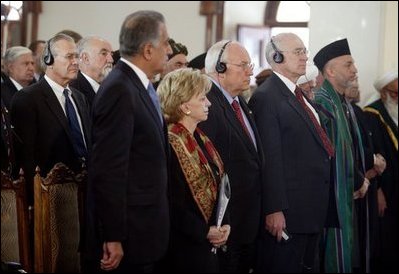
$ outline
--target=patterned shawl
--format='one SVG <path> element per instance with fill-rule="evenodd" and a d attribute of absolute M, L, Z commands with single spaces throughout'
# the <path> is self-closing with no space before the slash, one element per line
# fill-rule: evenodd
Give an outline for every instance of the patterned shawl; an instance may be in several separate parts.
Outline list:
<path fill-rule="evenodd" d="M 168 125 L 169 141 L 176 154 L 188 185 L 195 201 L 205 220 L 208 223 L 213 211 L 217 196 L 217 184 L 218 180 L 215 178 L 207 159 L 204 154 L 193 135 L 182 125 L 179 123 Z M 221 177 L 224 173 L 223 163 L 218 153 L 209 138 L 198 128 L 196 130 L 202 141 L 208 154 L 219 169 L 218 175 Z"/>
<path fill-rule="evenodd" d="M 325 80 L 320 90 L 315 95 L 315 101 L 321 105 L 335 117 L 330 124 L 327 123 L 326 131 L 335 148 L 336 153 L 335 162 L 334 187 L 340 228 L 327 228 L 325 232 L 324 244 L 325 252 L 325 273 L 348 273 L 352 271 L 353 233 L 353 203 L 354 181 L 354 162 L 352 150 L 352 138 L 340 97 L 329 82 Z"/>

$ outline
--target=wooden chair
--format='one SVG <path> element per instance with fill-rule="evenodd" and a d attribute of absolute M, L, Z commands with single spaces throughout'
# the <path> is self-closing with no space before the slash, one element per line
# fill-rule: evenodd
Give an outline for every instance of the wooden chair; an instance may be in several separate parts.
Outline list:
<path fill-rule="evenodd" d="M 11 262 L 20 263 L 23 269 L 29 272 L 31 269 L 30 242 L 29 237 L 29 232 L 30 228 L 28 218 L 28 210 L 26 197 L 25 182 L 22 170 L 21 171 L 18 180 L 12 180 L 11 176 L 1 170 L 1 258 L 2 262 Z"/>
<path fill-rule="evenodd" d="M 75 273 L 80 272 L 80 256 L 78 251 L 80 238 L 80 223 L 81 217 L 79 208 L 81 207 L 83 199 L 82 188 L 87 178 L 87 172 L 85 171 L 77 175 L 62 163 L 57 163 L 48 174 L 46 178 L 41 178 L 39 168 L 36 169 L 36 174 L 34 178 L 34 240 L 35 244 L 34 251 L 34 272 L 52 273 L 57 272 L 64 272 Z"/>

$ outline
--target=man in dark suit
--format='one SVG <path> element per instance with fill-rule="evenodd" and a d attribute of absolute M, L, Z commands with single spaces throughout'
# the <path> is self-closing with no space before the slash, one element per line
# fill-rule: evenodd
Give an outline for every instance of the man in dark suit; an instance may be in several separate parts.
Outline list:
<path fill-rule="evenodd" d="M 209 112 L 208 120 L 199 124 L 199 126 L 211 140 L 221 156 L 230 179 L 231 189 L 231 199 L 229 204 L 231 232 L 227 245 L 227 252 L 219 252 L 222 273 L 248 273 L 253 266 L 254 246 L 258 230 L 260 217 L 260 190 L 262 163 L 262 151 L 254 121 L 244 99 L 239 95 L 249 88 L 250 78 L 253 74 L 251 60 L 247 51 L 238 42 L 225 40 L 218 42 L 209 49 L 205 61 L 205 69 L 213 83 L 211 90 L 207 96 L 212 105 Z"/>
<path fill-rule="evenodd" d="M 76 80 L 73 80 L 70 84 L 70 86 L 74 87 L 85 95 L 90 106 L 92 105 L 95 96 L 102 82 L 112 69 L 113 64 L 112 51 L 112 47 L 110 43 L 101 37 L 93 36 L 89 36 L 80 40 L 77 46 L 79 54 L 79 72 Z"/>
<path fill-rule="evenodd" d="M 32 199 L 32 180 L 36 167 L 40 167 L 43 177 L 57 162 L 62 162 L 74 171 L 80 171 L 85 158 L 87 158 L 87 151 L 89 144 L 89 120 L 88 107 L 84 97 L 74 89 L 68 86 L 69 82 L 76 77 L 78 71 L 77 52 L 75 43 L 71 37 L 62 34 L 56 36 L 49 40 L 49 44 L 46 48 L 43 59 L 46 64 L 45 76 L 37 83 L 21 90 L 14 96 L 11 106 L 11 118 L 17 134 L 21 139 L 22 144 L 20 157 L 25 174 L 28 181 L 28 194 Z M 71 124 L 68 114 L 72 115 L 72 111 L 77 123 Z"/>
<path fill-rule="evenodd" d="M 27 86 L 31 84 L 34 77 L 34 63 L 31 50 L 25 47 L 20 46 L 16 46 L 7 49 L 5 53 L 4 60 L 5 71 L 7 76 L 1 84 L 1 91 L 5 106 L 9 109 L 12 98 L 18 91 Z"/>
<path fill-rule="evenodd" d="M 332 146 L 320 124 L 320 115 L 296 85 L 298 78 L 306 72 L 307 50 L 299 37 L 291 33 L 283 33 L 274 37 L 266 46 L 266 58 L 274 73 L 254 92 L 249 104 L 254 114 L 264 151 L 265 158 L 264 173 L 262 189 L 262 217 L 264 224 L 262 225 L 258 263 L 260 273 L 274 272 L 279 273 L 298 273 L 311 270 L 314 265 L 319 234 L 322 230 L 326 220 L 329 197 L 331 159 L 334 153 Z"/>
<path fill-rule="evenodd" d="M 120 47 L 121 59 L 102 84 L 93 104 L 93 150 L 89 169 L 87 239 L 86 270 L 95 271 L 105 270 L 106 271 L 115 270 L 121 273 L 146 273 L 153 272 L 155 263 L 163 257 L 167 250 L 169 233 L 169 214 L 167 196 L 167 164 L 169 151 L 166 128 L 161 112 L 158 98 L 150 81 L 155 74 L 162 72 L 171 51 L 168 41 L 168 35 L 163 15 L 154 11 L 138 11 L 128 16 L 123 23 L 120 34 Z"/>

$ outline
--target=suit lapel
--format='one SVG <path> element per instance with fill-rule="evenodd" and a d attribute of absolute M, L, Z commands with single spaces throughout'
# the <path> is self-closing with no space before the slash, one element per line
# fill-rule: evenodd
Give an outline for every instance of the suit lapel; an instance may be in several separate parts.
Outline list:
<path fill-rule="evenodd" d="M 295 97 L 288 99 L 289 103 L 296 111 L 304 121 L 308 127 L 309 129 L 315 137 L 319 144 L 324 148 L 324 146 L 320 137 L 315 128 L 315 127 L 308 114 L 303 108 Z"/>
<path fill-rule="evenodd" d="M 299 115 L 303 120 L 307 126 L 308 128 L 314 136 L 319 144 L 324 148 L 324 146 L 320 137 L 316 130 L 314 125 L 308 114 L 304 108 L 303 108 L 298 100 L 295 96 L 281 80 L 281 79 L 276 76 L 278 79 L 281 86 L 282 91 L 283 95 L 287 97 L 288 103 Z M 304 95 L 304 100 L 306 100 L 306 98 Z"/>
<path fill-rule="evenodd" d="M 156 109 L 152 101 L 148 92 L 135 72 L 128 65 L 123 62 L 119 62 L 120 69 L 129 75 L 133 85 L 135 86 L 138 91 L 140 97 L 155 123 L 156 123 L 158 129 L 158 133 L 159 133 L 163 143 L 166 147 L 166 143 L 167 139 L 165 139 L 165 133 L 166 135 L 165 127 L 162 125 L 160 120 Z M 165 126 L 165 122 L 164 120 L 164 124 Z"/>
<path fill-rule="evenodd" d="M 252 112 L 249 108 L 247 104 L 241 104 L 241 106 L 243 110 L 246 115 L 249 122 L 252 128 L 253 133 L 255 138 L 258 155 L 262 158 L 262 152 L 261 154 L 262 149 L 262 145 L 259 140 L 260 140 L 260 136 L 259 136 L 254 118 Z M 243 102 L 244 99 L 240 96 L 240 102 Z M 252 141 L 251 139 L 251 143 L 252 145 Z"/>
<path fill-rule="evenodd" d="M 81 91 L 79 92 L 85 93 L 82 90 L 87 90 L 88 93 L 86 95 L 90 102 L 93 102 L 93 100 L 96 94 L 91 85 L 84 75 L 79 71 L 77 81 L 79 81 L 81 82 L 83 86 Z"/>
<path fill-rule="evenodd" d="M 222 108 L 223 108 L 225 115 L 227 118 L 232 127 L 241 138 L 251 152 L 257 154 L 255 147 L 251 139 L 250 138 L 245 132 L 237 118 L 233 109 L 230 105 L 228 101 L 224 96 L 222 92 L 216 85 L 214 90 L 216 95 L 217 96 Z M 240 105 L 242 106 L 241 100 L 243 100 L 244 99 L 240 98 Z M 248 118 L 248 112 L 246 112 L 247 116 Z"/>
<path fill-rule="evenodd" d="M 73 140 L 71 134 L 67 118 L 56 96 L 51 88 L 47 82 L 47 81 L 43 80 L 42 79 L 41 84 L 43 88 L 43 96 L 45 97 L 45 101 L 47 104 L 52 113 L 56 116 L 58 120 L 64 129 L 68 137 L 72 143 L 73 145 Z"/>

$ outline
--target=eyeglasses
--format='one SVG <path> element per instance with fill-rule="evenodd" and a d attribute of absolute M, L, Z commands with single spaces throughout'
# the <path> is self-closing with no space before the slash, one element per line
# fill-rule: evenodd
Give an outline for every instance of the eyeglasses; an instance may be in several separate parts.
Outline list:
<path fill-rule="evenodd" d="M 301 56 L 303 54 L 307 56 L 308 56 L 309 51 L 305 48 L 300 48 L 296 49 L 292 51 L 279 51 L 282 52 L 290 52 L 295 55 L 297 56 Z"/>
<path fill-rule="evenodd" d="M 79 58 L 79 54 L 77 53 L 70 53 L 72 54 L 68 54 L 64 56 L 60 55 L 60 57 L 62 57 L 70 61 L 74 61 L 72 60 L 77 59 Z"/>
<path fill-rule="evenodd" d="M 241 67 L 241 69 L 245 71 L 246 70 L 250 70 L 252 71 L 254 67 L 254 64 L 253 63 L 241 62 L 240 64 L 230 63 L 226 63 L 232 65 L 239 67 Z"/>

